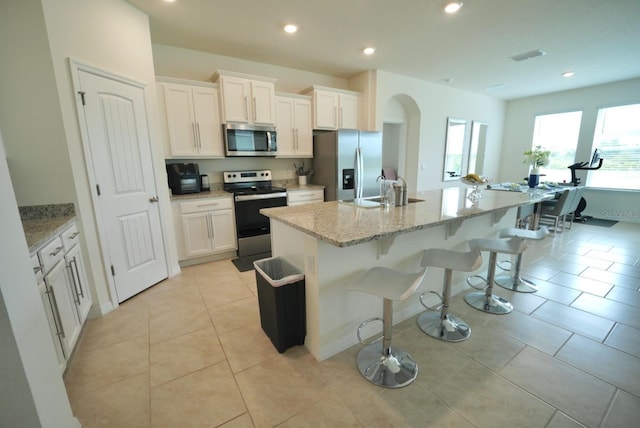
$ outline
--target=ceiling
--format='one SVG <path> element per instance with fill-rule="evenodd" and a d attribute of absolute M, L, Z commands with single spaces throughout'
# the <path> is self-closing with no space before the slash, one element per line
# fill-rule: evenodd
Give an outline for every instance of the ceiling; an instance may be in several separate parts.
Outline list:
<path fill-rule="evenodd" d="M 152 42 L 341 77 L 348 77 L 368 69 L 378 69 L 507 100 L 640 77 L 640 0 L 465 0 L 463 8 L 455 15 L 443 14 L 444 0 L 179 0 L 171 4 L 161 0 L 128 0 L 128 2 L 149 15 Z M 519 62 L 513 61 L 510 57 L 541 48 L 547 54 Z M 295 35 L 284 34 L 283 26 L 291 21 L 300 27 Z M 374 45 L 377 53 L 366 57 L 361 50 Z M 561 77 L 563 71 L 575 71 L 573 78 Z"/>

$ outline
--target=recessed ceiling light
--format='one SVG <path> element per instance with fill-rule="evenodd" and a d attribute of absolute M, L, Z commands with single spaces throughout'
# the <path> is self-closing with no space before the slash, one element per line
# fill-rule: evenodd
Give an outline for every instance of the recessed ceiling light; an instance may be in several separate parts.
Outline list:
<path fill-rule="evenodd" d="M 367 47 L 363 49 L 363 53 L 366 55 L 373 55 L 371 54 L 375 53 L 375 48 L 371 47 Z"/>
<path fill-rule="evenodd" d="M 445 6 L 444 11 L 449 14 L 452 14 L 458 12 L 463 5 L 463 1 L 449 1 Z"/>
<path fill-rule="evenodd" d="M 284 30 L 284 31 L 290 34 L 297 32 L 298 28 L 296 25 L 292 24 L 285 25 Z"/>
<path fill-rule="evenodd" d="M 177 0 L 163 0 L 168 3 L 172 3 L 176 1 Z"/>
<path fill-rule="evenodd" d="M 562 76 L 563 77 L 568 78 L 574 76 L 574 72 L 572 71 L 566 71 L 561 74 Z"/>

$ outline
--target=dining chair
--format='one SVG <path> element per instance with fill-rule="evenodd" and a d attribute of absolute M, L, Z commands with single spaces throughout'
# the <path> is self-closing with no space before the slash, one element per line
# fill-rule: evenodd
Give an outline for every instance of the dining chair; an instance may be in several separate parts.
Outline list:
<path fill-rule="evenodd" d="M 548 219 L 553 219 L 553 229 L 554 233 L 562 233 L 564 226 L 566 216 L 569 212 L 571 206 L 576 193 L 577 187 L 571 187 L 564 190 L 556 200 L 542 202 L 540 214 L 541 221 Z"/>

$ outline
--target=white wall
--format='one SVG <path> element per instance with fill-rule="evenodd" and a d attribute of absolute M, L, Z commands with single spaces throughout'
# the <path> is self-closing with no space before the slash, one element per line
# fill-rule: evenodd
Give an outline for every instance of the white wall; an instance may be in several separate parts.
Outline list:
<path fill-rule="evenodd" d="M 2 2 L 0 12 L 0 95 L 0 125 L 3 129 L 9 166 L 19 206 L 41 204 L 74 202 L 75 198 L 73 180 L 60 108 L 42 7 L 41 0 L 11 0 Z"/>
<path fill-rule="evenodd" d="M 500 171 L 499 181 L 514 181 L 522 179 L 528 172 L 528 166 L 522 163 L 522 153 L 531 146 L 535 115 L 583 110 L 576 157 L 576 161 L 588 161 L 590 157 L 598 109 L 618 105 L 640 103 L 640 78 L 625 81 L 510 101 L 506 104 L 506 111 L 503 148 L 501 158 L 502 167 Z M 584 196 L 587 201 L 587 207 L 582 214 L 591 216 L 625 221 L 640 222 L 638 211 L 640 204 L 640 192 L 636 191 L 592 190 L 588 189 Z M 582 183 L 586 182 L 586 171 L 576 171 Z M 567 183 L 571 180 L 570 170 L 567 169 Z"/>
<path fill-rule="evenodd" d="M 483 173 L 490 177 L 498 176 L 500 169 L 499 163 L 504 121 L 505 102 L 490 97 L 459 90 L 438 84 L 377 70 L 375 128 L 381 131 L 384 120 L 385 107 L 391 98 L 399 94 L 405 94 L 416 102 L 419 113 L 418 139 L 419 143 L 416 160 L 410 159 L 419 166 L 414 179 L 409 172 L 409 192 L 461 185 L 457 181 L 443 182 L 446 123 L 447 116 L 467 119 L 470 127 L 472 120 L 488 122 L 487 151 Z M 408 139 L 410 145 L 412 138 L 409 131 Z M 406 152 L 411 154 L 413 150 L 409 147 Z M 407 170 L 412 169 L 407 164 Z"/>
<path fill-rule="evenodd" d="M 48 427 L 68 427 L 81 426 L 73 416 L 64 385 L 58 370 L 57 359 L 42 302 L 31 267 L 30 258 L 6 161 L 3 141 L 0 133 L 0 229 L 0 271 L 2 275 L 0 279 L 0 382 L 2 388 L 0 403 L 0 427 L 15 427 L 39 426 Z"/>

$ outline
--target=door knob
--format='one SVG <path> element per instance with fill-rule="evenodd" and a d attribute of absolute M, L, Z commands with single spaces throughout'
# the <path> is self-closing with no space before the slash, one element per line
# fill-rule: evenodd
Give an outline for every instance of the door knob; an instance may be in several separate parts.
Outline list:
<path fill-rule="evenodd" d="M 159 198 L 156 196 L 152 196 L 154 197 L 150 197 L 149 201 L 155 203 L 159 202 Z"/>

